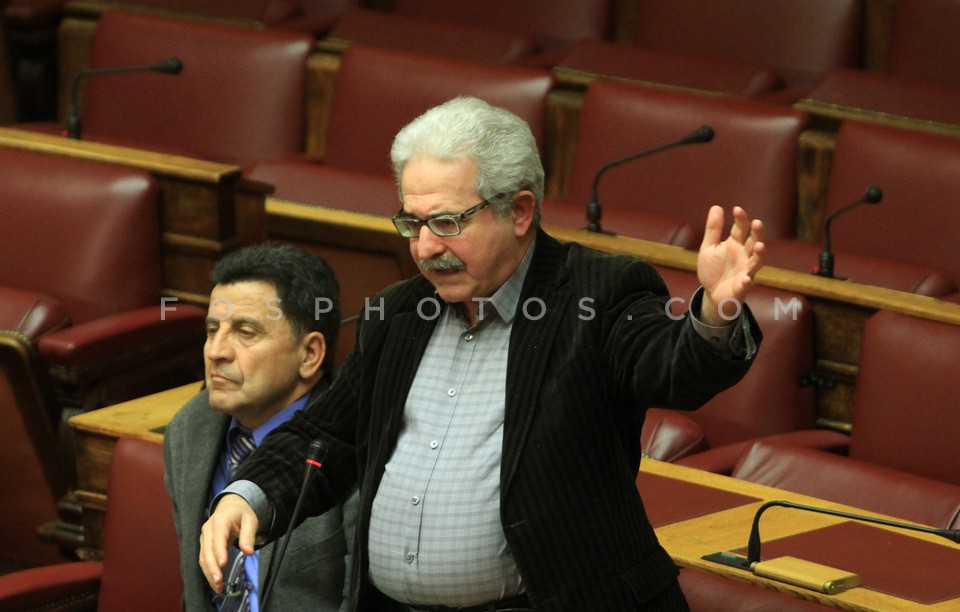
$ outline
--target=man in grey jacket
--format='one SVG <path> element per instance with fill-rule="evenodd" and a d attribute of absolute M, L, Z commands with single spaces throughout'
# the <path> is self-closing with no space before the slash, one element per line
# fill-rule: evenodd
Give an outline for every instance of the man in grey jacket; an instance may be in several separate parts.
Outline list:
<path fill-rule="evenodd" d="M 229 480 L 233 470 L 264 437 L 328 387 L 333 374 L 333 358 L 339 323 L 338 283 L 323 259 L 287 245 L 266 244 L 251 246 L 224 257 L 214 269 L 205 348 L 205 387 L 176 414 L 165 431 L 166 485 L 172 500 L 181 553 L 181 571 L 184 582 L 183 606 L 188 610 L 257 610 L 274 547 L 269 545 L 248 558 L 235 549 L 232 558 L 234 568 L 232 589 L 216 599 L 198 567 L 200 525 L 206 520 L 209 501 Z M 341 607 L 350 558 L 356 514 L 356 497 L 348 494 L 346 502 L 304 522 L 293 532 L 271 596 L 273 609 L 334 611 Z"/>

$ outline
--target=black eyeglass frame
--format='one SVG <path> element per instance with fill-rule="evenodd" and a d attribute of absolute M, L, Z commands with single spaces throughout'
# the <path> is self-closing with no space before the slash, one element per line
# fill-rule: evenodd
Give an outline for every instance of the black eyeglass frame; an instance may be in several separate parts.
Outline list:
<path fill-rule="evenodd" d="M 396 229 L 403 237 L 410 238 L 418 237 L 423 226 L 427 226 L 437 237 L 452 237 L 460 234 L 462 230 L 461 222 L 478 212 L 506 194 L 500 193 L 492 197 L 484 200 L 457 214 L 439 214 L 423 219 L 403 214 L 403 209 L 391 218 Z M 456 227 L 456 231 L 449 233 L 440 232 L 434 225 L 434 221 L 452 221 Z M 416 224 L 416 230 L 411 232 L 405 230 L 410 228 L 401 224 Z"/>

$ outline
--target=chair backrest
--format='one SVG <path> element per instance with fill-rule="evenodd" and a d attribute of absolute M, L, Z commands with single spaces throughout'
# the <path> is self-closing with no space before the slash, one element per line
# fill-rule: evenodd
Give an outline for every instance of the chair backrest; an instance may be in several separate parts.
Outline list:
<path fill-rule="evenodd" d="M 659 90 L 598 78 L 590 84 L 581 107 L 566 201 L 586 205 L 596 172 L 607 162 L 682 138 L 704 123 L 713 126 L 716 135 L 710 143 L 686 145 L 611 169 L 603 175 L 598 188 L 598 198 L 604 211 L 615 209 L 677 217 L 701 232 L 710 205 L 719 204 L 729 209 L 735 204 L 743 206 L 751 216 L 763 219 L 767 237 L 791 237 L 795 233 L 798 137 L 807 124 L 806 114 L 789 108 L 751 101 L 711 97 L 684 92 Z M 607 228 L 630 236 L 630 225 Z"/>
<path fill-rule="evenodd" d="M 960 38 L 956 35 L 960 28 L 960 4 L 955 0 L 897 0 L 894 4 L 889 53 L 889 72 L 905 77 L 955 86 L 960 85 L 960 63 L 947 58 L 960 58 Z"/>
<path fill-rule="evenodd" d="M 863 331 L 856 387 L 849 457 L 960 485 L 960 381 L 955 368 L 960 361 L 960 326 L 922 319 L 888 311 L 879 311 L 869 318 Z"/>
<path fill-rule="evenodd" d="M 874 206 L 865 205 L 831 223 L 831 245 L 834 250 L 941 270 L 952 276 L 955 282 L 960 280 L 960 204 L 956 196 L 960 178 L 960 139 L 872 123 L 847 121 L 840 127 L 830 168 L 824 212 L 828 214 L 860 198 L 870 184 L 879 186 L 884 194 L 882 202 Z M 836 274 L 850 275 L 842 269 L 843 260 L 837 256 Z"/>
<path fill-rule="evenodd" d="M 479 97 L 496 106 L 507 108 L 528 122 L 542 152 L 545 141 L 546 97 L 554 82 L 549 71 L 515 66 L 497 66 L 355 44 L 346 48 L 336 78 L 330 109 L 324 165 L 388 176 L 392 175 L 389 153 L 394 136 L 407 123 L 432 107 L 460 95 L 470 95 Z"/>
<path fill-rule="evenodd" d="M 112 10 L 103 12 L 98 22 L 91 49 L 90 64 L 93 68 L 151 64 L 176 56 L 184 65 L 179 75 L 144 73 L 88 77 L 82 112 L 84 137 L 229 163 L 302 151 L 304 139 L 306 57 L 314 48 L 314 37 L 277 29 L 258 29 L 231 24 Z"/>
<path fill-rule="evenodd" d="M 164 468 L 163 451 L 160 443 L 131 438 L 120 438 L 115 445 L 110 463 L 104 531 L 103 566 L 98 611 L 103 612 L 120 612 L 134 608 L 162 610 L 180 610 L 183 585 L 179 570 L 179 546 L 173 521 L 172 506 L 163 483 Z"/>
<path fill-rule="evenodd" d="M 161 281 L 159 236 L 158 189 L 155 179 L 148 173 L 137 169 L 49 154 L 35 153 L 0 146 L 0 162 L 4 175 L 0 185 L 0 241 L 7 256 L 0 258 L 0 285 L 48 296 L 58 302 L 74 324 L 102 316 L 157 303 Z"/>
<path fill-rule="evenodd" d="M 20 334 L 0 329 L 0 426 L 3 432 L 3 442 L 0 446 L 0 511 L 3 521 L 0 530 L 0 560 L 24 566 L 39 566 L 63 561 L 55 544 L 41 542 L 36 530 L 43 524 L 58 519 L 57 502 L 67 490 L 67 477 L 50 412 L 47 407 L 40 380 L 42 375 L 30 342 Z"/>
<path fill-rule="evenodd" d="M 394 0 L 394 10 L 397 14 L 479 25 L 495 30 L 528 32 L 534 36 L 543 47 L 547 48 L 565 44 L 583 38 L 594 38 L 609 39 L 612 33 L 613 8 L 615 3 L 610 0 L 488 0 L 482 3 L 471 0 Z"/>
<path fill-rule="evenodd" d="M 804 297 L 789 292 L 757 285 L 752 287 L 747 302 L 763 333 L 763 346 L 749 372 L 737 384 L 716 396 L 698 410 L 683 414 L 700 425 L 708 447 L 716 447 L 730 443 L 782 432 L 810 429 L 815 427 L 816 410 L 812 387 L 800 384 L 803 376 L 813 371 L 814 363 L 812 308 Z M 695 274 L 662 267 L 661 273 L 676 301 L 672 305 L 673 314 L 678 316 L 685 312 L 699 283 Z"/>
<path fill-rule="evenodd" d="M 369 9 L 355 9 L 346 12 L 331 28 L 326 37 L 331 39 L 386 48 L 494 64 L 515 63 L 526 61 L 538 52 L 538 44 L 529 36 L 481 27 L 468 23 L 455 23 L 415 17 Z"/>
<path fill-rule="evenodd" d="M 834 66 L 858 66 L 864 6 L 862 0 L 638 0 L 637 17 L 638 27 L 634 42 L 641 46 L 675 52 L 717 57 L 754 64 L 760 62 L 777 69 L 789 84 L 811 84 L 817 75 Z"/>
<path fill-rule="evenodd" d="M 960 486 L 924 477 L 825 451 L 769 440 L 758 440 L 739 460 L 730 475 L 736 478 L 811 496 L 940 528 L 949 528 L 960 516 Z"/>

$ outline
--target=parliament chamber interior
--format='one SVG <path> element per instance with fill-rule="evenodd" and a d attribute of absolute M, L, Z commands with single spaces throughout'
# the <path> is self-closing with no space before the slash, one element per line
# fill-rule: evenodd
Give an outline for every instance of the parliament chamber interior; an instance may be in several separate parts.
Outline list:
<path fill-rule="evenodd" d="M 2 0 L 0 64 L 0 393 L 0 609 L 123 610 L 149 590 L 159 611 L 180 608 L 177 544 L 163 483 L 162 426 L 199 387 L 211 269 L 222 254 L 265 240 L 290 243 L 323 256 L 338 275 L 344 318 L 336 353 L 340 364 L 353 346 L 353 316 L 377 290 L 418 273 L 407 246 L 388 220 L 400 207 L 388 153 L 394 134 L 426 109 L 461 94 L 479 97 L 528 121 L 548 175 L 541 223 L 554 238 L 647 259 L 662 273 L 680 315 L 697 286 L 696 257 L 709 205 L 740 206 L 764 221 L 768 257 L 747 300 L 764 332 L 764 348 L 746 378 L 693 413 L 650 407 L 639 435 L 644 458 L 636 481 L 659 538 L 680 568 L 680 581 L 692 610 L 960 610 L 960 546 L 928 532 L 781 508 L 765 513 L 763 549 L 858 573 L 863 584 L 835 594 L 702 558 L 720 551 L 741 554 L 760 504 L 779 499 L 953 533 L 960 525 L 960 161 L 960 0 Z M 704 124 L 714 131 L 711 141 L 678 146 L 597 174 L 610 161 L 679 141 Z M 171 57 L 183 62 L 180 71 L 156 69 Z"/>

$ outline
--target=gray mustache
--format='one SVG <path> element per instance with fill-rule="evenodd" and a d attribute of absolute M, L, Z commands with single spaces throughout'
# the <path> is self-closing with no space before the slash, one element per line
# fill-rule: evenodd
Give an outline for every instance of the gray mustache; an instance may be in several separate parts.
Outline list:
<path fill-rule="evenodd" d="M 419 259 L 418 262 L 421 268 L 426 271 L 458 271 L 466 268 L 465 262 L 454 254 L 450 253 L 445 253 L 430 259 Z"/>

